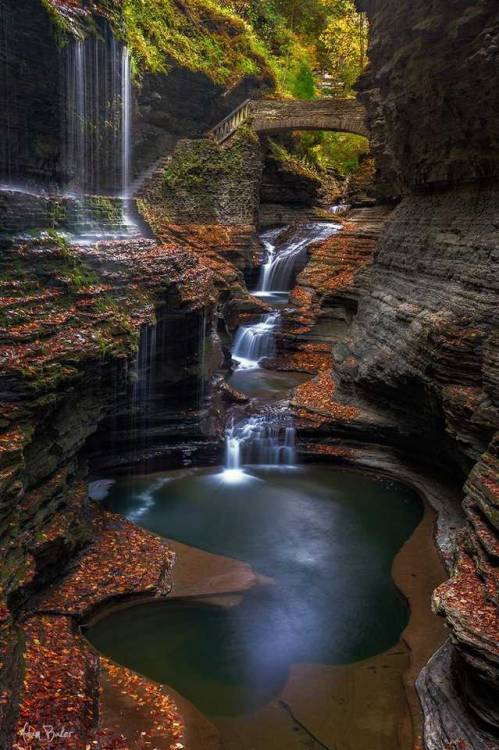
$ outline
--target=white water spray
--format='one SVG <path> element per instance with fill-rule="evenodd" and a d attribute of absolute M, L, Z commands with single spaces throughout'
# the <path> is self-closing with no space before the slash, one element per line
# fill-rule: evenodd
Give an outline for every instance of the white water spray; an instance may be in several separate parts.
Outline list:
<path fill-rule="evenodd" d="M 279 312 L 274 312 L 267 315 L 258 323 L 248 326 L 240 326 L 236 334 L 232 351 L 232 357 L 237 363 L 239 369 L 251 369 L 258 368 L 260 360 L 264 358 L 273 356 L 275 352 L 275 346 L 274 333 L 280 318 Z"/>
<path fill-rule="evenodd" d="M 130 56 L 127 48 L 107 30 L 100 36 L 90 36 L 83 40 L 77 40 L 66 48 L 63 54 L 66 88 L 64 126 L 64 169 L 68 183 L 67 195 L 77 198 L 79 211 L 76 232 L 78 242 L 126 238 L 139 232 L 129 215 L 132 142 L 133 99 Z M 122 201 L 121 219 L 113 219 L 114 227 L 103 227 L 95 216 L 95 200 L 88 197 L 96 195 L 118 196 Z"/>
<path fill-rule="evenodd" d="M 295 440 L 295 429 L 290 418 L 286 416 L 264 414 L 251 417 L 239 423 L 233 423 L 226 431 L 226 471 L 230 472 L 229 479 L 235 476 L 235 472 L 241 473 L 244 466 L 251 465 L 278 466 L 294 466 L 296 457 Z"/>
<path fill-rule="evenodd" d="M 339 228 L 336 224 L 315 222 L 305 226 L 303 230 L 288 243 L 284 243 L 282 249 L 277 249 L 278 240 L 284 230 L 272 230 L 262 236 L 262 241 L 266 250 L 266 260 L 262 267 L 258 285 L 257 294 L 268 294 L 272 292 L 289 292 L 299 263 L 304 261 L 305 250 L 312 242 L 323 240 L 337 232 Z"/>

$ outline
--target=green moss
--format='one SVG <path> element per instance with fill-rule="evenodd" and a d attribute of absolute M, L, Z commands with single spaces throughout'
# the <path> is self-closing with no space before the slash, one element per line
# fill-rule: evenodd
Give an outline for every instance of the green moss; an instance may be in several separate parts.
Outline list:
<path fill-rule="evenodd" d="M 95 219 L 102 221 L 110 225 L 117 225 L 121 223 L 122 219 L 122 207 L 120 202 L 103 196 L 91 196 L 86 199 L 88 208 Z"/>
<path fill-rule="evenodd" d="M 76 37 L 82 39 L 86 36 L 97 32 L 97 27 L 94 18 L 91 14 L 87 13 L 82 14 L 67 12 L 67 6 L 64 13 L 60 11 L 57 4 L 54 0 L 41 0 L 42 5 L 46 10 L 50 18 L 57 45 L 62 48 L 71 43 Z"/>
<path fill-rule="evenodd" d="M 61 226 L 66 222 L 67 218 L 67 208 L 65 202 L 60 200 L 54 199 L 51 205 L 50 212 L 50 223 L 54 229 Z"/>
<path fill-rule="evenodd" d="M 185 197 L 201 206 L 209 206 L 218 196 L 212 189 L 229 181 L 233 183 L 239 178 L 245 180 L 248 161 L 254 159 L 254 146 L 258 141 L 257 136 L 248 127 L 243 127 L 238 132 L 231 146 L 226 148 L 220 147 L 212 140 L 187 141 L 178 147 L 171 162 L 164 172 L 164 183 L 163 188 L 165 197 L 174 203 Z"/>
<path fill-rule="evenodd" d="M 88 268 L 87 268 L 75 254 L 71 246 L 66 238 L 54 229 L 48 229 L 47 234 L 57 247 L 59 251 L 59 257 L 55 259 L 55 269 L 66 282 L 73 291 L 78 291 L 82 288 L 97 282 L 97 276 Z"/>
<path fill-rule="evenodd" d="M 43 6 L 46 10 L 52 23 L 54 33 L 58 46 L 63 47 L 69 43 L 72 33 L 71 25 L 66 17 L 61 12 L 60 14 L 50 0 L 41 0 Z"/>
<path fill-rule="evenodd" d="M 54 242 L 61 252 L 61 256 L 66 257 L 73 257 L 70 245 L 66 237 L 58 232 L 55 228 L 49 228 L 46 233 L 50 239 Z"/>
<path fill-rule="evenodd" d="M 227 85 L 247 75 L 270 74 L 264 48 L 249 25 L 228 9 L 210 0 L 189 0 L 188 4 L 172 0 L 124 0 L 122 7 L 122 33 L 139 68 L 158 73 L 165 73 L 173 63 L 197 72 L 202 72 L 218 84 Z"/>

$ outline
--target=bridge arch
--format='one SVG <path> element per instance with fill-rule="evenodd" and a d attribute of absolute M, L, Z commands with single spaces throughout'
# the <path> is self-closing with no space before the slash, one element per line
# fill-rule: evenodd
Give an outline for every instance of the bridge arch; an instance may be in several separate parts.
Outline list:
<path fill-rule="evenodd" d="M 369 137 L 365 107 L 355 99 L 322 98 L 310 100 L 275 100 L 271 99 L 253 100 L 246 100 L 211 131 L 211 135 L 220 143 L 227 139 L 243 122 L 250 122 L 254 130 L 258 133 L 270 135 L 289 131 L 314 130 L 344 132 Z"/>
<path fill-rule="evenodd" d="M 354 99 L 342 99 L 322 98 L 324 99 L 291 101 L 282 100 L 278 101 L 268 100 L 256 101 L 252 103 L 252 126 L 257 133 L 270 134 L 298 130 L 315 130 L 345 132 L 368 137 L 365 107 Z"/>

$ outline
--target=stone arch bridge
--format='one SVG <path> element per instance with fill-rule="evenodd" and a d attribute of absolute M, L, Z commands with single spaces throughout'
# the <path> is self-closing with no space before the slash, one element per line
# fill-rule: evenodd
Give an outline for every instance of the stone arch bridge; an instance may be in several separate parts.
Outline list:
<path fill-rule="evenodd" d="M 326 130 L 351 133 L 365 137 L 369 136 L 364 105 L 354 99 L 322 98 L 310 100 L 246 100 L 210 131 L 210 135 L 220 144 L 231 136 L 243 123 L 248 122 L 256 132 L 269 135 L 294 130 Z"/>

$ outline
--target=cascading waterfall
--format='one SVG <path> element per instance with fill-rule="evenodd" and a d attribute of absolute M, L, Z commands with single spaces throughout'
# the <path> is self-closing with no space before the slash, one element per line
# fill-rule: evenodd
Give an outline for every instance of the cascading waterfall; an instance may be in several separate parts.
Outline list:
<path fill-rule="evenodd" d="M 238 367 L 246 369 L 253 368 L 258 368 L 260 359 L 273 356 L 275 352 L 275 347 L 274 332 L 279 320 L 280 315 L 277 311 L 264 316 L 263 320 L 253 325 L 247 326 L 240 326 L 236 334 L 232 352 L 233 359 L 237 361 Z"/>
<path fill-rule="evenodd" d="M 295 430 L 291 417 L 284 413 L 266 412 L 237 423 L 233 422 L 226 430 L 225 450 L 226 454 L 224 477 L 225 481 L 239 481 L 244 474 L 241 467 L 253 464 L 291 466 L 295 464 Z M 337 232 L 340 226 L 324 222 L 315 222 L 297 230 L 288 242 L 283 242 L 282 249 L 278 249 L 278 240 L 289 228 L 273 229 L 263 234 L 262 241 L 266 250 L 266 261 L 262 267 L 257 294 L 270 296 L 276 292 L 288 293 L 292 286 L 298 262 L 308 246 L 315 241 L 323 240 Z M 237 369 L 259 369 L 261 360 L 275 355 L 275 332 L 280 320 L 280 313 L 276 309 L 252 325 L 239 327 L 234 340 L 232 356 L 237 363 Z"/>
<path fill-rule="evenodd" d="M 241 473 L 243 466 L 248 465 L 294 466 L 296 457 L 295 442 L 295 429 L 288 415 L 263 414 L 250 417 L 238 423 L 232 423 L 226 433 L 226 471 L 234 473 Z"/>
<path fill-rule="evenodd" d="M 277 241 L 286 229 L 271 230 L 262 236 L 262 241 L 266 250 L 266 260 L 262 267 L 256 294 L 264 295 L 273 292 L 290 292 L 297 266 L 302 260 L 307 247 L 313 242 L 325 239 L 339 231 L 335 224 L 315 222 L 305 226 L 303 230 L 288 243 L 287 242 L 279 252 L 277 248 Z"/>
<path fill-rule="evenodd" d="M 12 147 L 11 143 L 12 129 L 12 121 L 16 119 L 16 114 L 17 99 L 9 65 L 10 49 L 10 43 L 13 21 L 8 7 L 0 1 L 0 71 L 2 87 L 5 94 L 4 100 L 0 102 L 0 120 L 3 131 L 3 136 L 0 140 L 0 160 L 5 166 L 5 172 L 2 176 L 2 180 L 8 182 L 16 171 L 16 165 L 12 163 Z"/>

